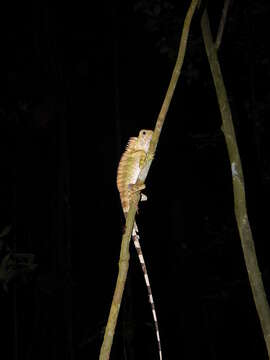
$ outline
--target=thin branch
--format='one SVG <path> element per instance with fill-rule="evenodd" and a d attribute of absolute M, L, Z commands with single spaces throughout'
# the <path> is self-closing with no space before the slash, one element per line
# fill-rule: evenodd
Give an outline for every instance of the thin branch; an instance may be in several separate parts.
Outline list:
<path fill-rule="evenodd" d="M 126 225 L 122 240 L 119 264 L 119 269 L 117 281 L 114 293 L 109 316 L 102 345 L 100 352 L 99 360 L 109 360 L 112 343 L 124 289 L 129 263 L 129 243 L 132 231 L 137 208 L 140 197 L 138 192 L 133 194 L 129 211 L 126 220 Z M 182 67 L 191 21 L 199 0 L 192 0 L 189 8 L 187 12 L 183 27 L 180 43 L 178 55 L 168 89 L 158 117 L 144 168 L 141 171 L 138 178 L 137 184 L 141 184 L 144 183 L 151 165 L 160 135 L 169 107 Z"/>
<path fill-rule="evenodd" d="M 215 42 L 215 46 L 217 50 L 218 50 L 221 44 L 223 34 L 226 21 L 228 11 L 230 3 L 230 0 L 225 0 L 223 9 L 222 14 L 219 25 L 217 33 L 216 41 Z"/>
<path fill-rule="evenodd" d="M 149 157 L 154 156 L 157 145 L 162 128 L 167 114 L 174 91 L 180 74 L 184 59 L 191 21 L 196 8 L 198 5 L 200 0 L 192 0 L 189 8 L 187 12 L 183 27 L 182 33 L 179 46 L 177 59 L 172 75 L 167 92 L 164 99 L 156 124 L 154 132 L 152 141 L 150 145 L 149 153 Z"/>
<path fill-rule="evenodd" d="M 222 130 L 224 134 L 230 161 L 232 174 L 234 198 L 235 214 L 246 266 L 255 304 L 260 321 L 267 348 L 269 359 L 270 357 L 270 311 L 265 292 L 262 279 L 257 260 L 254 242 L 247 214 L 244 181 L 242 167 L 238 148 L 233 124 L 231 111 L 218 59 L 216 48 L 213 42 L 207 11 L 205 9 L 201 21 L 201 29 L 207 55 L 215 87 L 222 119 Z"/>

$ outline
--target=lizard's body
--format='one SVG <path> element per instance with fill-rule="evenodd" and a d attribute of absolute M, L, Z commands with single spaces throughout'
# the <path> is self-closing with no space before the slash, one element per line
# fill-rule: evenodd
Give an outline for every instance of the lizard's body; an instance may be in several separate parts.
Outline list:
<path fill-rule="evenodd" d="M 144 165 L 146 157 L 152 137 L 154 131 L 148 130 L 141 130 L 138 137 L 130 137 L 127 147 L 120 160 L 117 172 L 117 185 L 119 192 L 122 206 L 125 217 L 126 217 L 130 206 L 131 192 L 143 189 L 145 185 L 142 185 L 136 189 L 135 185 L 140 172 Z M 159 356 L 161 360 L 162 356 L 160 339 L 158 323 L 152 293 L 148 275 L 139 240 L 138 229 L 136 224 L 134 221 L 134 226 L 132 234 L 132 237 L 139 259 L 144 275 L 145 282 L 146 284 L 154 321 L 159 350 Z"/>

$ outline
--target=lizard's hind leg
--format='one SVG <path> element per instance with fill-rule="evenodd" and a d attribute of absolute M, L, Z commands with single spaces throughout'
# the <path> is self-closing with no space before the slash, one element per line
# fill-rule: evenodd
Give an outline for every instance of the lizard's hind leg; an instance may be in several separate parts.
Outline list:
<path fill-rule="evenodd" d="M 146 188 L 145 184 L 138 184 L 140 185 L 134 184 L 130 184 L 128 185 L 129 193 L 129 198 L 130 200 L 132 195 L 135 191 L 136 192 L 140 191 Z M 145 201 L 147 200 L 147 196 L 145 194 L 141 193 L 141 196 L 140 201 Z M 138 213 L 138 208 L 137 211 Z"/>
<path fill-rule="evenodd" d="M 135 192 L 140 191 L 146 188 L 145 184 L 130 184 L 129 183 L 128 188 L 131 194 Z"/>

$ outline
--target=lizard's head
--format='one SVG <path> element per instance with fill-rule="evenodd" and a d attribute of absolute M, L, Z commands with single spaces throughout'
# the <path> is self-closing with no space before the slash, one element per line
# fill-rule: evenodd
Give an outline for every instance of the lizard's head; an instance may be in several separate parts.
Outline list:
<path fill-rule="evenodd" d="M 151 140 L 153 135 L 153 131 L 151 130 L 146 130 L 144 129 L 139 132 L 138 141 L 138 145 L 139 149 L 144 150 L 146 152 L 148 151 Z"/>

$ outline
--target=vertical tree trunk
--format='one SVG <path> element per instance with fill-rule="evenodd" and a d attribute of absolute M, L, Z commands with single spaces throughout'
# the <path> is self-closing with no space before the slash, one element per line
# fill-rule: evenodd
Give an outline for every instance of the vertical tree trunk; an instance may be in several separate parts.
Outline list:
<path fill-rule="evenodd" d="M 260 321 L 269 356 L 270 358 L 270 311 L 265 292 L 262 279 L 257 260 L 253 238 L 247 214 L 244 181 L 242 167 L 234 129 L 230 107 L 216 50 L 212 37 L 207 11 L 205 10 L 202 17 L 201 24 L 202 34 L 209 63 L 213 78 L 222 119 L 222 129 L 224 134 L 230 161 L 232 174 L 234 198 L 235 210 L 235 214 L 245 261 L 255 304 Z"/>

